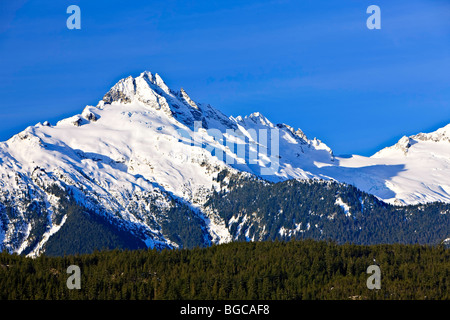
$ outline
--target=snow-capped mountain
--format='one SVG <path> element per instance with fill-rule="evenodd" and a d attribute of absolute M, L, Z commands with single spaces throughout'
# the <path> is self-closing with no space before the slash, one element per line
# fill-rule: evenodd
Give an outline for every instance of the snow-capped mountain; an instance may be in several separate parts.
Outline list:
<path fill-rule="evenodd" d="M 442 128 L 430 133 L 421 133 L 408 137 L 404 136 L 394 145 L 381 150 L 370 157 L 353 156 L 349 158 L 336 158 L 339 168 L 327 168 L 327 172 L 337 180 L 346 183 L 353 184 L 362 190 L 375 195 L 386 202 L 397 204 L 408 204 L 425 203 L 438 201 L 450 203 L 450 124 Z"/>
<path fill-rule="evenodd" d="M 113 86 L 96 106 L 86 106 L 81 113 L 52 124 L 46 121 L 30 127 L 0 144 L 0 248 L 34 256 L 41 253 L 49 239 L 63 227 L 68 216 L 63 199 L 70 198 L 78 205 L 130 232 L 149 247 L 180 247 L 181 239 L 170 232 L 168 223 L 172 218 L 168 214 L 174 207 L 185 206 L 190 213 L 179 218 L 186 222 L 196 220 L 197 230 L 206 244 L 231 241 L 232 237 L 223 218 L 203 206 L 212 193 L 227 187 L 226 182 L 217 178 L 223 170 L 246 176 L 255 176 L 274 182 L 292 179 L 332 179 L 351 184 L 388 202 L 413 203 L 433 201 L 450 202 L 449 159 L 450 147 L 448 126 L 433 133 L 402 138 L 397 145 L 383 150 L 371 157 L 354 156 L 350 158 L 335 157 L 330 148 L 318 139 L 309 139 L 300 129 L 296 130 L 285 124 L 274 124 L 258 112 L 245 117 L 229 117 L 209 105 L 196 102 L 183 90 L 175 91 L 169 88 L 157 73 L 144 72 L 137 77 L 123 79 Z M 70 197 L 58 190 L 70 191 Z"/>
<path fill-rule="evenodd" d="M 231 238 L 222 220 L 206 216 L 200 209 L 208 194 L 219 187 L 216 181 L 217 174 L 225 168 L 239 170 L 255 174 L 264 174 L 265 164 L 274 162 L 272 154 L 267 152 L 265 142 L 270 144 L 272 136 L 262 131 L 277 128 L 261 115 L 256 113 L 244 118 L 229 118 L 209 105 L 195 103 L 182 88 L 179 92 L 170 90 L 158 75 L 145 72 L 135 78 L 131 77 L 119 80 L 96 106 L 86 106 L 82 113 L 62 120 L 53 125 L 46 121 L 30 127 L 0 145 L 0 200 L 2 212 L 1 239 L 5 249 L 33 255 L 39 254 L 48 239 L 64 224 L 67 214 L 59 208 L 61 198 L 55 195 L 54 188 L 70 189 L 76 202 L 85 208 L 113 219 L 145 240 L 146 246 L 179 246 L 165 234 L 161 226 L 164 213 L 171 209 L 173 199 L 188 204 L 205 223 L 205 241 L 224 242 Z M 317 140 L 309 141 L 301 131 L 295 132 L 288 126 L 280 126 L 280 130 L 271 130 L 282 135 L 282 142 L 299 144 L 299 149 L 306 154 L 314 152 L 324 153 L 331 159 L 328 148 Z M 282 170 L 273 177 L 287 178 Z M 301 176 L 309 176 L 300 169 L 296 170 Z M 39 211 L 39 220 L 31 212 Z"/>

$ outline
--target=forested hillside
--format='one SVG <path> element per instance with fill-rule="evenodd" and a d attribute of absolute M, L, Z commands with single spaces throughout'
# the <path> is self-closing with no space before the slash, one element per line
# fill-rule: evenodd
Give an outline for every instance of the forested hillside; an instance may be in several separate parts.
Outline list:
<path fill-rule="evenodd" d="M 0 299 L 154 299 L 275 299 L 280 300 L 305 299 L 450 299 L 450 251 L 441 246 L 401 245 L 339 245 L 333 242 L 297 241 L 281 242 L 236 242 L 204 248 L 173 250 L 159 250 L 106 251 L 83 255 L 60 257 L 50 257 L 43 255 L 35 259 L 0 252 Z M 369 276 L 366 272 L 368 265 L 379 264 L 381 271 L 381 290 L 369 290 L 365 284 Z M 81 289 L 67 289 L 66 282 L 69 276 L 66 272 L 69 265 L 78 265 L 81 271 Z"/>
<path fill-rule="evenodd" d="M 450 236 L 450 204 L 434 203 L 404 206 L 394 206 L 379 200 L 374 196 L 361 191 L 353 186 L 332 181 L 314 180 L 305 181 L 291 180 L 275 183 L 268 183 L 257 179 L 238 176 L 223 172 L 219 179 L 227 179 L 227 190 L 213 193 L 206 205 L 212 211 L 220 215 L 224 219 L 233 239 L 259 241 L 295 238 L 323 240 L 331 239 L 340 243 L 375 244 L 383 243 L 428 244 L 439 244 Z"/>

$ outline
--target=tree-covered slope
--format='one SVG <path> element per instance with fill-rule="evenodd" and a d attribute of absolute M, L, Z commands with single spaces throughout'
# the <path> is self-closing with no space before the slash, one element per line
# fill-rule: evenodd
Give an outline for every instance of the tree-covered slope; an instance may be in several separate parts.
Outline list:
<path fill-rule="evenodd" d="M 342 243 L 346 242 L 362 244 L 391 243 L 407 243 L 438 244 L 450 236 L 450 205 L 442 203 L 433 203 L 421 205 L 395 206 L 387 204 L 353 186 L 331 181 L 312 180 L 308 181 L 290 180 L 277 183 L 269 183 L 257 179 L 241 177 L 225 173 L 218 177 L 228 182 L 227 190 L 214 193 L 206 204 L 207 209 L 223 218 L 233 238 L 237 240 L 250 240 L 257 241 L 296 238 L 331 239 Z"/>
<path fill-rule="evenodd" d="M 0 252 L 0 300 L 27 299 L 99 299 L 103 300 L 118 299 L 170 300 L 175 299 L 275 299 L 280 300 L 303 299 L 449 299 L 449 289 L 450 251 L 441 246 L 401 245 L 377 245 L 365 246 L 306 240 L 283 242 L 237 242 L 205 248 L 166 250 L 103 251 L 90 254 L 51 258 L 45 255 L 32 259 Z M 371 290 L 367 288 L 367 267 L 375 263 L 379 265 L 381 272 L 381 290 Z M 81 267 L 80 290 L 69 290 L 65 284 L 69 276 L 66 272 L 70 264 Z"/>

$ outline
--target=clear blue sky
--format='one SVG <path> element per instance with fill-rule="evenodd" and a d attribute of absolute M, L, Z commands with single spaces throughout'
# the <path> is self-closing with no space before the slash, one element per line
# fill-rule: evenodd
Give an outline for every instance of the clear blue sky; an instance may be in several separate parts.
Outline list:
<path fill-rule="evenodd" d="M 215 1 L 164 1 L 20 0 L 10 1 L 0 0 L 0 141 L 5 140 L 30 125 L 47 120 L 51 122 L 82 111 L 86 104 L 96 104 L 116 81 L 129 75 L 137 76 L 144 70 L 159 73 L 172 89 L 184 88 L 194 100 L 210 104 L 229 115 L 244 115 L 259 111 L 275 123 L 286 123 L 305 132 L 310 138 L 317 137 L 329 145 L 336 154 L 371 154 L 383 147 L 395 143 L 401 136 L 434 130 L 450 122 L 450 2 L 445 0 L 370 0 L 237 1 L 233 0 Z M 81 7 L 81 30 L 70 30 L 66 28 L 67 8 L 71 3 Z M 381 8 L 381 30 L 368 30 L 366 8 L 373 3 Z"/>

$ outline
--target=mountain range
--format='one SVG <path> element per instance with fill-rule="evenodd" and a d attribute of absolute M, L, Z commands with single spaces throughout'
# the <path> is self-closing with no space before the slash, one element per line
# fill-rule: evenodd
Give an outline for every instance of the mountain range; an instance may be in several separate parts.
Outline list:
<path fill-rule="evenodd" d="M 145 71 L 138 76 L 122 79 L 109 90 L 96 106 L 86 106 L 81 113 L 52 124 L 47 121 L 29 127 L 0 144 L 0 249 L 27 255 L 76 253 L 105 248 L 175 248 L 201 246 L 238 240 L 252 241 L 296 237 L 330 238 L 340 241 L 352 241 L 362 243 L 382 242 L 439 243 L 449 239 L 450 181 L 450 125 L 431 133 L 424 133 L 402 138 L 393 146 L 381 150 L 370 157 L 357 156 L 336 156 L 325 143 L 285 124 L 275 124 L 258 112 L 244 117 L 227 116 L 210 105 L 196 102 L 182 88 L 178 91 L 170 89 L 159 75 Z"/>

